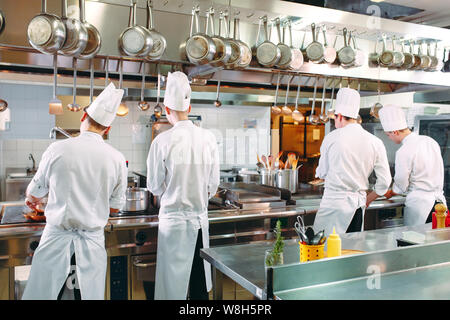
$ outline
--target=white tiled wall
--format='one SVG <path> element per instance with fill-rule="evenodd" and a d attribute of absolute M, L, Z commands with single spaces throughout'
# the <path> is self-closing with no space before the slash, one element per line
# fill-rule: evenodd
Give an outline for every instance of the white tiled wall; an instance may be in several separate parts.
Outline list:
<path fill-rule="evenodd" d="M 32 152 L 37 166 L 43 153 L 53 140 L 49 139 L 49 132 L 55 124 L 55 117 L 48 114 L 48 103 L 52 96 L 52 87 L 44 86 L 0 83 L 0 89 L 1 97 L 6 100 L 11 111 L 11 125 L 9 131 L 0 131 L 0 182 L 1 200 L 4 199 L 5 167 L 16 167 L 24 168 L 33 166 L 29 157 Z M 224 105 L 220 108 L 210 105 L 192 105 L 191 115 L 202 116 L 201 126 L 211 130 L 216 136 L 219 146 L 222 168 L 230 168 L 234 166 L 256 167 L 256 153 L 261 155 L 270 153 L 270 108 L 249 106 L 228 106 Z M 128 115 L 124 117 L 117 117 L 113 124 L 107 142 L 123 153 L 129 164 L 129 171 L 146 171 L 146 158 L 150 147 L 151 129 L 149 122 L 155 103 L 145 112 L 138 109 L 137 102 L 126 102 L 129 109 Z M 251 123 L 254 128 L 243 128 L 247 123 Z"/>

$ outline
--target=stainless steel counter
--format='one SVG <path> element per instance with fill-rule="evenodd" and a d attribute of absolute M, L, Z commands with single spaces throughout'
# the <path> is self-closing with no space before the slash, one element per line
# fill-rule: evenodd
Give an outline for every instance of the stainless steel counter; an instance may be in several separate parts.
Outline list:
<path fill-rule="evenodd" d="M 257 243 L 230 246 L 216 247 L 201 250 L 201 256 L 213 266 L 214 298 L 219 300 L 222 299 L 222 283 L 224 274 L 229 277 L 258 298 L 265 298 L 265 284 L 266 286 L 264 259 L 266 251 L 271 249 L 273 245 L 273 241 L 265 241 Z M 431 242 L 450 238 L 448 230 L 443 236 L 441 230 L 431 230 L 431 224 L 414 227 L 401 227 L 345 234 L 341 235 L 343 249 L 360 250 L 366 252 L 376 252 L 386 250 L 393 250 L 397 249 L 397 243 L 396 239 L 402 238 L 403 232 L 408 231 L 414 231 L 423 235 L 427 235 Z M 285 240 L 284 259 L 284 265 L 299 264 L 299 246 L 296 239 Z M 430 234 L 433 235 L 430 239 Z"/>

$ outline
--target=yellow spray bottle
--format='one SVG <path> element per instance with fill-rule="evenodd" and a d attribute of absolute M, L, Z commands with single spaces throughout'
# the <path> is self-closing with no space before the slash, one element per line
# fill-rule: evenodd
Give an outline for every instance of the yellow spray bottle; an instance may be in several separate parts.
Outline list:
<path fill-rule="evenodd" d="M 335 227 L 333 227 L 333 233 L 329 235 L 328 239 L 327 240 L 327 255 L 328 257 L 332 257 L 341 256 L 341 240 L 338 234 L 335 233 Z"/>

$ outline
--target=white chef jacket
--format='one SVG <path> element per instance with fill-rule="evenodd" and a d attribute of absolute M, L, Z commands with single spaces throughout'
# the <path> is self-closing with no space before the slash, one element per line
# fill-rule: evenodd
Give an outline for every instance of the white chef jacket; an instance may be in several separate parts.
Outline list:
<path fill-rule="evenodd" d="M 159 215 L 175 212 L 194 213 L 202 213 L 207 212 L 208 200 L 216 194 L 220 179 L 220 165 L 218 149 L 215 137 L 210 131 L 196 126 L 189 120 L 177 122 L 174 127 L 158 135 L 152 143 L 147 161 L 147 187 L 151 193 L 161 197 Z"/>
<path fill-rule="evenodd" d="M 412 132 L 402 140 L 401 147 L 396 151 L 395 166 L 395 172 L 393 188 L 394 193 L 401 194 L 406 194 L 404 217 L 404 224 L 408 226 L 424 224 L 436 200 L 446 203 L 443 192 L 444 176 L 444 167 L 440 149 L 438 143 L 430 137 L 416 134 Z"/>
<path fill-rule="evenodd" d="M 104 141 L 100 135 L 86 130 L 77 137 L 52 143 L 43 154 L 39 167 L 28 188 L 29 193 L 37 198 L 44 197 L 48 192 L 48 201 L 45 211 L 47 224 L 61 227 L 65 229 L 77 229 L 90 231 L 103 230 L 109 218 L 110 208 L 121 209 L 125 203 L 125 195 L 127 184 L 127 175 L 126 160 L 122 154 Z"/>
<path fill-rule="evenodd" d="M 378 195 L 384 195 L 387 191 L 392 180 L 390 173 L 386 150 L 382 141 L 362 128 L 360 124 L 350 124 L 344 127 L 334 130 L 325 136 L 320 149 L 321 155 L 315 177 L 325 179 L 325 188 L 319 209 L 316 215 L 313 227 L 315 231 L 325 230 L 326 235 L 330 235 L 335 227 L 338 234 L 345 233 L 357 209 L 361 208 L 363 212 L 363 222 L 366 199 L 366 190 L 370 189 L 368 179 L 371 173 L 375 171 L 377 178 L 374 190 Z"/>

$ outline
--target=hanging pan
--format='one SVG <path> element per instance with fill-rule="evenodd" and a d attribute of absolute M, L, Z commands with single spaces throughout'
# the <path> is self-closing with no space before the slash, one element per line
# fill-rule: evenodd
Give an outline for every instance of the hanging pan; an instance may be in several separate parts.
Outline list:
<path fill-rule="evenodd" d="M 147 23 L 146 27 L 149 32 L 151 37 L 153 40 L 153 44 L 152 48 L 148 54 L 146 58 L 151 61 L 158 60 L 162 57 L 165 52 L 167 45 L 166 38 L 159 32 L 154 28 L 153 11 L 153 6 L 151 0 L 147 0 Z"/>
<path fill-rule="evenodd" d="M 386 40 L 386 36 L 384 33 L 382 36 L 383 45 L 383 49 L 379 60 L 381 66 L 384 67 L 389 67 L 392 65 L 394 58 L 394 54 L 392 51 L 388 50 L 387 51 Z"/>
<path fill-rule="evenodd" d="M 355 52 L 355 58 L 354 65 L 355 67 L 359 67 L 363 65 L 366 61 L 367 58 L 365 53 L 363 50 L 359 49 L 356 43 L 355 36 L 352 34 L 350 34 L 350 35 L 353 45 Z"/>
<path fill-rule="evenodd" d="M 252 57 L 252 52 L 249 46 L 244 42 L 240 40 L 240 19 L 236 17 L 234 19 L 234 38 L 235 42 L 239 45 L 240 53 L 240 58 L 237 62 L 236 67 L 241 68 L 245 68 L 250 65 Z"/>
<path fill-rule="evenodd" d="M 402 52 L 404 56 L 404 60 L 403 64 L 398 68 L 402 70 L 407 70 L 413 67 L 414 63 L 414 57 L 411 53 L 405 52 L 404 43 L 404 41 L 401 41 L 402 48 Z"/>
<path fill-rule="evenodd" d="M 404 54 L 400 51 L 396 51 L 395 44 L 395 39 L 393 36 L 392 40 L 393 56 L 393 61 L 391 67 L 396 68 L 400 68 L 403 64 L 405 62 L 405 58 Z"/>
<path fill-rule="evenodd" d="M 100 34 L 96 27 L 86 21 L 85 16 L 85 0 L 79 0 L 80 14 L 80 20 L 84 26 L 87 30 L 88 34 L 88 39 L 87 44 L 84 51 L 80 55 L 79 57 L 85 59 L 92 59 L 100 51 L 102 42 Z"/>
<path fill-rule="evenodd" d="M 216 48 L 216 52 L 214 58 L 210 63 L 211 66 L 217 67 L 224 66 L 229 60 L 231 56 L 232 51 L 231 44 L 228 40 L 215 33 L 214 20 L 214 10 L 212 7 L 207 13 L 207 19 L 209 19 L 209 24 L 211 29 L 212 35 L 211 37 L 215 44 Z M 206 32 L 208 35 L 208 30 Z"/>
<path fill-rule="evenodd" d="M 46 12 L 46 7 L 47 3 L 46 0 L 42 0 L 41 5 L 41 13 L 33 18 L 28 25 L 27 32 L 28 41 L 32 47 L 41 52 L 48 54 L 54 54 L 63 47 L 66 37 L 66 29 L 62 20 L 55 15 Z"/>
<path fill-rule="evenodd" d="M 216 51 L 216 47 L 213 40 L 209 36 L 205 34 L 200 32 L 199 25 L 199 11 L 200 11 L 197 7 L 194 12 L 194 20 L 196 28 L 196 32 L 187 40 L 186 47 L 186 53 L 189 61 L 194 64 L 201 65 L 207 64 L 214 60 L 214 58 Z"/>
<path fill-rule="evenodd" d="M 310 61 L 314 63 L 320 63 L 323 61 L 324 55 L 324 49 L 323 45 L 319 42 L 317 40 L 316 26 L 314 22 L 311 25 L 312 35 L 312 39 L 313 41 L 306 47 L 305 51 L 308 58 L 308 61 Z"/>
<path fill-rule="evenodd" d="M 302 67 L 304 62 L 303 55 L 302 51 L 299 49 L 294 47 L 293 44 L 292 29 L 291 22 L 289 19 L 287 23 L 289 32 L 290 40 L 290 46 L 292 58 L 290 63 L 289 68 L 293 70 L 298 70 Z"/>
<path fill-rule="evenodd" d="M 425 70 L 428 71 L 435 71 L 438 65 L 439 61 L 436 55 L 436 49 L 435 52 L 435 56 L 431 55 L 430 44 L 428 41 L 427 46 L 427 54 L 430 58 L 430 65 L 428 69 Z"/>
<path fill-rule="evenodd" d="M 292 60 L 292 55 L 291 48 L 287 45 L 285 44 L 283 40 L 284 40 L 281 36 L 281 22 L 279 18 L 275 18 L 275 24 L 278 36 L 278 38 L 279 42 L 278 42 L 277 46 L 281 53 L 279 61 L 276 63 L 276 67 L 283 69 L 285 69 L 289 68 L 289 66 Z"/>
<path fill-rule="evenodd" d="M 88 32 L 84 25 L 82 24 L 80 20 L 67 17 L 67 0 L 62 0 L 62 14 L 61 19 L 65 26 L 66 30 L 66 34 L 65 41 L 62 47 L 59 51 L 61 54 L 69 56 L 79 56 L 83 52 L 87 45 L 88 37 Z"/>
<path fill-rule="evenodd" d="M 241 49 L 239 44 L 234 38 L 230 38 L 230 30 L 229 25 L 228 12 L 220 12 L 219 19 L 219 35 L 221 35 L 221 28 L 223 25 L 223 29 L 225 33 L 225 38 L 231 46 L 231 54 L 229 60 L 226 62 L 225 67 L 227 69 L 233 69 L 237 67 L 239 62 L 240 62 L 241 56 Z"/>
<path fill-rule="evenodd" d="M 324 58 L 324 62 L 331 64 L 336 60 L 337 54 L 336 50 L 334 47 L 328 46 L 326 30 L 326 26 L 324 24 L 322 28 L 322 29 L 324 40 L 324 52 L 323 56 Z"/>
<path fill-rule="evenodd" d="M 421 63 L 419 67 L 417 68 L 420 70 L 425 70 L 430 67 L 431 61 L 430 57 L 429 56 L 422 53 L 422 42 L 419 43 L 418 55 L 419 55 L 421 59 Z"/>
<path fill-rule="evenodd" d="M 351 47 L 347 41 L 347 30 L 345 27 L 343 30 L 344 46 L 337 52 L 339 64 L 343 67 L 351 67 L 353 64 L 355 60 L 355 52 L 352 47 Z"/>
<path fill-rule="evenodd" d="M 409 69 L 414 70 L 418 70 L 420 68 L 421 62 L 421 57 L 417 54 L 414 53 L 414 50 L 413 43 L 411 40 L 409 43 L 410 51 L 410 52 L 413 56 L 414 60 L 413 66 Z"/>
<path fill-rule="evenodd" d="M 263 24 L 264 34 L 265 39 L 262 43 L 257 46 L 256 51 L 256 58 L 259 64 L 265 67 L 272 67 L 277 64 L 281 57 L 281 52 L 278 46 L 276 45 L 268 39 L 268 35 L 267 16 L 261 18 Z"/>

